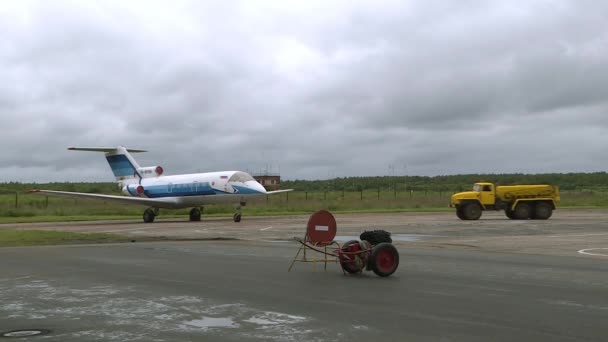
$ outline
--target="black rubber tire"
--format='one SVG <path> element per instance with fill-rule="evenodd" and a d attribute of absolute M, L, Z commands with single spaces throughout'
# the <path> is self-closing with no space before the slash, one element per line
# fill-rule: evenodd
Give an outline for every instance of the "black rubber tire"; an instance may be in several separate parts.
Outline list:
<path fill-rule="evenodd" d="M 189 214 L 189 220 L 195 222 L 201 221 L 201 212 L 199 208 L 192 208 Z"/>
<path fill-rule="evenodd" d="M 521 203 L 518 203 L 513 212 L 514 219 L 521 220 L 525 220 L 530 218 L 532 213 L 532 209 L 530 205 L 529 204 L 524 202 L 519 202 Z"/>
<path fill-rule="evenodd" d="M 535 219 L 545 220 L 551 217 L 552 216 L 553 208 L 551 204 L 546 202 L 538 202 L 535 206 L 533 211 L 532 218 Z"/>
<path fill-rule="evenodd" d="M 241 214 L 234 214 L 233 219 L 233 221 L 239 223 L 237 222 L 241 222 L 242 216 Z"/>
<path fill-rule="evenodd" d="M 383 230 L 375 230 L 371 231 L 364 231 L 364 232 L 360 234 L 360 239 L 363 240 L 368 241 L 370 244 L 375 245 L 384 242 L 392 243 L 391 233 L 387 231 Z"/>
<path fill-rule="evenodd" d="M 394 273 L 398 267 L 399 263 L 399 254 L 397 250 L 393 244 L 389 243 L 381 243 L 373 247 L 371 254 L 370 261 L 371 268 L 375 274 L 381 277 L 387 277 Z"/>
<path fill-rule="evenodd" d="M 363 267 L 359 268 L 354 261 L 341 260 L 343 259 L 341 257 L 340 259 L 340 264 L 343 270 L 350 274 L 361 273 L 363 269 Z M 359 244 L 359 241 L 355 240 L 351 240 L 349 241 L 348 241 L 342 245 L 341 250 L 344 251 L 348 252 L 350 245 L 355 244 Z"/>
<path fill-rule="evenodd" d="M 458 206 L 460 207 L 457 207 L 456 211 L 456 215 L 459 219 L 464 220 L 465 220 L 465 218 L 462 212 L 462 207 Z"/>
<path fill-rule="evenodd" d="M 514 213 L 513 210 L 510 209 L 510 207 L 507 207 L 505 210 L 505 215 L 510 219 L 515 219 Z"/>
<path fill-rule="evenodd" d="M 150 209 L 146 209 L 143 214 L 143 221 L 146 223 L 153 223 L 156 215 L 155 216 L 154 210 Z"/>
<path fill-rule="evenodd" d="M 482 212 L 482 208 L 481 207 L 478 203 L 474 202 L 462 205 L 462 214 L 465 220 L 478 220 L 481 216 Z"/>

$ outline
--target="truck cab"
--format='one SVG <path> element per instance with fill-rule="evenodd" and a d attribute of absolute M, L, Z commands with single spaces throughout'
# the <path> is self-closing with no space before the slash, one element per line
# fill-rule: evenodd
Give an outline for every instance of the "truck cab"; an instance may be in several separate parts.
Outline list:
<path fill-rule="evenodd" d="M 458 208 L 459 206 L 471 201 L 476 202 L 483 206 L 494 206 L 496 202 L 496 196 L 495 187 L 493 183 L 483 182 L 478 182 L 473 185 L 473 190 L 471 191 L 457 193 L 451 196 L 451 200 L 450 207 L 454 207 Z"/>
<path fill-rule="evenodd" d="M 479 194 L 480 201 L 483 206 L 491 206 L 495 205 L 496 199 L 495 186 L 491 183 L 475 183 L 473 187 L 473 191 Z"/>

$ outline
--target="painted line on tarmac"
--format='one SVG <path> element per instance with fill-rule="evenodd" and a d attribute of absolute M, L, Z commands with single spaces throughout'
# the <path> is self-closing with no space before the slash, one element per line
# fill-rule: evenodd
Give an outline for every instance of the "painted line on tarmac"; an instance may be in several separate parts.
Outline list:
<path fill-rule="evenodd" d="M 111 233 L 115 232 L 134 231 L 142 230 L 159 229 L 172 229 L 165 226 L 157 226 L 153 227 L 141 227 L 135 228 L 117 229 L 109 230 L 97 231 L 100 233 Z"/>
<path fill-rule="evenodd" d="M 128 231 L 142 231 L 156 229 L 178 230 L 180 229 L 193 228 L 200 227 L 202 226 L 188 227 L 183 226 L 179 227 L 170 227 L 162 225 L 153 225 L 155 226 L 145 227 L 132 228 L 118 229 L 98 231 L 96 232 L 103 233 L 125 232 Z M 203 230 L 206 231 L 218 229 L 225 229 L 236 228 L 234 227 L 224 227 L 218 226 L 212 227 L 214 226 L 204 226 Z"/>
<path fill-rule="evenodd" d="M 608 233 L 590 233 L 588 234 L 572 234 L 562 235 L 558 235 L 546 236 L 549 238 L 574 237 L 593 236 L 595 236 L 608 235 Z"/>
<path fill-rule="evenodd" d="M 590 248 L 588 249 L 583 249 L 578 251 L 578 253 L 587 255 L 598 256 L 604 256 L 608 257 L 608 248 Z M 607 250 L 607 254 L 599 253 L 593 253 L 587 251 L 593 251 L 595 250 Z"/>
<path fill-rule="evenodd" d="M 260 231 L 264 231 L 274 228 L 271 226 L 269 227 L 268 227 L 260 229 Z"/>

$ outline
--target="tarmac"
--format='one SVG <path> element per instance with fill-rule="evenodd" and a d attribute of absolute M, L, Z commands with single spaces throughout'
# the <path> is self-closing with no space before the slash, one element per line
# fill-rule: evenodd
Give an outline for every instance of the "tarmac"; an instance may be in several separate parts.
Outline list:
<path fill-rule="evenodd" d="M 362 341 L 371 339 L 429 341 L 604 341 L 608 331 L 608 210 L 557 210 L 549 221 L 512 221 L 497 213 L 487 213 L 478 221 L 461 221 L 452 213 L 347 214 L 336 216 L 339 242 L 354 239 L 364 230 L 383 229 L 390 231 L 400 254 L 399 269 L 389 278 L 379 278 L 371 272 L 347 276 L 332 262 L 325 271 L 322 264 L 296 263 L 291 272 L 286 272 L 299 247 L 292 237 L 303 237 L 308 216 L 245 217 L 237 224 L 229 218 L 203 218 L 202 223 L 183 220 L 160 220 L 152 224 L 135 221 L 21 224 L 0 225 L 0 229 L 45 229 L 84 232 L 108 232 L 130 236 L 136 242 L 120 244 L 0 248 L 0 335 L 8 333 L 14 340 L 43 341 Z M 138 242 L 149 238 L 164 240 L 155 242 Z"/>

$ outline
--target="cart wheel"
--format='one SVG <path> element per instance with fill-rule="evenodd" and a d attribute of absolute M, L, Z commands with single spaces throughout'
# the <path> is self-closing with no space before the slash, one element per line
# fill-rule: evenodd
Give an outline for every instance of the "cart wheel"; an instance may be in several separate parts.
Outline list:
<path fill-rule="evenodd" d="M 381 277 L 387 277 L 394 273 L 398 267 L 399 261 L 399 255 L 397 250 L 392 243 L 381 243 L 372 248 L 371 259 L 371 267 L 374 273 Z"/>
<path fill-rule="evenodd" d="M 359 252 L 361 249 L 359 243 L 359 241 L 355 240 L 350 240 L 342 245 L 341 251 L 350 253 L 348 254 L 342 254 L 340 257 L 340 264 L 343 270 L 350 274 L 359 273 L 363 270 L 363 265 L 358 265 L 357 260 L 357 254 L 349 254 L 352 253 Z"/>

